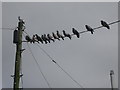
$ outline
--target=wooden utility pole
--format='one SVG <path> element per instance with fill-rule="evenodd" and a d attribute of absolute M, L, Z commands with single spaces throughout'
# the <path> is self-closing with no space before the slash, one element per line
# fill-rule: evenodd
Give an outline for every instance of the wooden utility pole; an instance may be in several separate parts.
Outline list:
<path fill-rule="evenodd" d="M 24 27 L 24 23 L 22 19 L 21 20 L 19 16 L 18 19 L 19 19 L 18 26 L 18 30 L 16 30 L 17 32 L 17 34 L 15 34 L 13 42 L 16 44 L 16 51 L 15 64 L 14 77 L 14 82 L 13 86 L 14 90 L 19 90 L 19 83 L 21 75 L 20 74 L 20 68 L 21 60 L 22 46 L 22 33 L 24 28 L 22 27 Z"/>

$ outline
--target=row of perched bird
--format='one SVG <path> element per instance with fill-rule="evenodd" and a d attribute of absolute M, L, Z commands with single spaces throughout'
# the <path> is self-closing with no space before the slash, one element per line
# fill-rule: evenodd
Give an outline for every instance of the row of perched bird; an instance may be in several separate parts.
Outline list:
<path fill-rule="evenodd" d="M 45 44 L 50 43 L 50 41 L 51 41 L 55 42 L 55 38 L 56 39 L 60 41 L 60 37 L 63 41 L 65 37 L 69 37 L 67 38 L 71 39 L 71 35 L 65 32 L 65 30 L 63 30 L 63 35 L 59 33 L 59 31 L 56 32 L 56 35 L 53 31 L 52 34 L 53 35 L 47 34 L 45 34 L 40 36 L 37 34 L 33 35 L 31 39 L 29 35 L 26 35 L 25 40 L 26 38 L 27 42 L 33 43 L 38 42 L 38 43 L 41 42 L 43 44 L 45 41 Z"/>
<path fill-rule="evenodd" d="M 63 35 L 59 33 L 59 31 L 56 32 L 56 34 L 52 32 L 52 35 L 48 34 L 47 35 L 45 34 L 40 36 L 37 34 L 33 35 L 33 36 L 31 39 L 30 36 L 27 35 L 25 38 L 27 41 L 28 42 L 32 43 L 39 42 L 37 43 L 41 42 L 42 44 L 45 43 L 45 44 L 50 43 L 50 41 L 56 42 L 55 41 L 55 39 L 60 40 L 60 37 L 63 41 L 65 37 L 68 37 L 71 41 L 71 37 L 72 38 L 70 34 L 65 32 L 65 30 L 63 30 Z M 77 39 L 78 38 L 80 37 L 80 33 L 74 28 L 72 28 L 72 32 L 75 36 L 76 34 Z M 108 28 L 106 29 L 110 29 L 109 23 L 108 25 L 105 21 L 101 20 L 101 24 L 102 26 Z M 92 35 L 94 31 L 94 29 L 87 25 L 85 25 L 85 26 L 88 32 L 89 31 L 90 31 Z"/>

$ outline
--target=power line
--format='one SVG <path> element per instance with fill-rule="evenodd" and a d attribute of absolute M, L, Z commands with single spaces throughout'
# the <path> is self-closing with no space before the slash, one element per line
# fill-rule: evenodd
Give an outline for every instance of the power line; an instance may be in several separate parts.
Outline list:
<path fill-rule="evenodd" d="M 2 30 L 11 30 L 12 31 L 16 29 L 17 28 L 0 28 Z"/>
<path fill-rule="evenodd" d="M 102 25 L 103 26 L 94 27 L 96 28 L 91 28 L 93 31 L 97 30 L 103 27 L 106 27 Z M 84 30 L 79 32 L 77 33 L 79 34 L 84 34 L 82 33 L 91 32 L 88 30 Z M 118 20 L 113 22 L 112 22 L 107 25 L 110 25 L 120 22 L 120 20 Z M 74 33 L 72 34 L 68 34 L 71 36 L 76 35 Z M 62 38 L 65 38 L 67 36 L 62 36 Z M 25 30 L 24 32 L 29 36 Z M 37 42 L 39 41 L 34 41 L 34 40 L 32 41 Z M 45 41 L 44 38 L 43 41 Z M 48 40 L 47 38 L 46 40 Z M 32 39 L 31 38 L 31 40 L 32 40 Z"/>
<path fill-rule="evenodd" d="M 82 88 L 84 89 L 82 85 L 80 84 L 68 73 L 54 60 L 42 47 L 40 47 L 41 46 L 37 44 L 41 50 L 50 58 L 52 62 L 54 62 L 65 74 L 66 72 L 66 76 L 67 75 L 78 85 Z M 105 26 L 99 26 L 91 29 L 95 30 L 94 31 L 103 27 Z M 108 24 L 109 25 L 110 25 L 120 22 L 120 20 L 116 21 L 115 21 Z M 86 31 L 82 30 L 84 31 L 79 32 L 79 34 L 85 33 L 90 31 L 86 30 L 88 31 Z M 32 55 L 34 58 L 38 66 L 39 66 L 39 65 L 36 60 L 33 54 Z M 49 84 L 44 76 L 44 73 L 43 76 L 48 84 L 49 87 Z M 29 36 L 25 30 L 24 32 Z M 76 34 L 71 34 L 71 36 L 75 35 Z M 29 45 L 28 47 L 30 48 Z M 28 43 L 27 44 L 28 46 Z"/>
<path fill-rule="evenodd" d="M 51 59 L 51 61 L 55 63 L 65 74 L 71 78 L 71 80 L 72 80 L 79 86 L 84 89 L 82 85 L 77 82 L 68 72 L 67 74 L 67 71 L 62 68 L 50 55 L 39 45 L 37 44 L 38 47 Z"/>
<path fill-rule="evenodd" d="M 47 84 L 50 89 L 51 87 L 44 74 L 43 73 L 41 68 L 34 55 L 29 45 L 28 46 L 28 42 L 27 44 L 28 48 L 32 56 L 35 61 L 40 72 L 47 83 Z"/>
<path fill-rule="evenodd" d="M 109 25 L 110 25 L 120 22 L 120 20 L 116 21 L 115 21 L 108 24 Z M 101 28 L 105 26 L 99 26 L 92 29 L 95 30 L 96 30 Z M 84 31 L 79 32 L 79 34 L 85 33 L 86 32 L 90 32 L 88 31 L 82 30 Z M 74 34 L 71 34 L 72 37 Z"/>

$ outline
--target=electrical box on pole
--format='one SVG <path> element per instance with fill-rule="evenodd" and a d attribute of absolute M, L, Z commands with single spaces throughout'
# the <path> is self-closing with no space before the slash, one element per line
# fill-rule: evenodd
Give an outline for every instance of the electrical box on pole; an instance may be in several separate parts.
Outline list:
<path fill-rule="evenodd" d="M 13 37 L 13 43 L 16 44 L 18 43 L 18 34 L 19 36 L 18 30 L 14 30 Z"/>

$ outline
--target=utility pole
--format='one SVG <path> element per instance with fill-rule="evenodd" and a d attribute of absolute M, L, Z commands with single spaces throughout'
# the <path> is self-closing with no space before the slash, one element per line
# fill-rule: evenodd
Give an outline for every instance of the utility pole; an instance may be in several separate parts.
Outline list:
<path fill-rule="evenodd" d="M 15 30 L 14 33 L 14 38 L 13 43 L 17 44 L 16 45 L 16 51 L 15 64 L 14 77 L 14 82 L 13 86 L 14 90 L 19 90 L 19 85 L 20 77 L 23 75 L 20 75 L 20 68 L 21 60 L 22 46 L 22 33 L 24 29 L 23 26 L 24 28 L 24 23 L 22 19 L 21 20 L 19 16 L 18 18 L 19 22 L 18 23 L 18 28 L 17 26 L 18 30 Z"/>
<path fill-rule="evenodd" d="M 111 90 L 113 90 L 113 80 L 112 75 L 114 75 L 114 71 L 112 70 L 110 70 L 110 76 L 111 86 Z"/>

